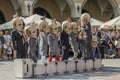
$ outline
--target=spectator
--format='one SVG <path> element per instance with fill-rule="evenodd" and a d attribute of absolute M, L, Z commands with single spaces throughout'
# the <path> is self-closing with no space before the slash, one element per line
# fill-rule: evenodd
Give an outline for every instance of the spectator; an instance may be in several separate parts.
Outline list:
<path fill-rule="evenodd" d="M 107 36 L 106 31 L 103 31 L 102 33 L 102 37 L 99 44 L 99 47 L 102 58 L 104 58 L 104 54 L 107 53 L 107 48 L 108 44 L 107 44 L 110 39 L 108 35 Z"/>
<path fill-rule="evenodd" d="M 3 31 L 0 31 L 0 40 L 3 45 L 4 43 Z"/>
<path fill-rule="evenodd" d="M 8 30 L 5 30 L 5 35 L 3 36 L 5 41 L 8 40 L 12 41 L 11 40 L 11 36 L 9 35 L 8 34 Z"/>
<path fill-rule="evenodd" d="M 0 60 L 2 60 L 2 44 L 0 40 Z"/>
<path fill-rule="evenodd" d="M 2 53 L 3 49 L 2 51 L 4 42 L 3 34 L 3 31 L 0 31 L 0 60 L 2 60 L 2 55 L 3 55 Z"/>
<path fill-rule="evenodd" d="M 92 39 L 92 48 L 93 58 L 96 59 L 96 58 L 99 59 L 101 58 L 101 55 L 99 49 L 97 45 L 98 41 L 98 39 L 96 35 L 94 36 L 93 34 Z"/>
<path fill-rule="evenodd" d="M 107 49 L 107 54 L 105 54 L 105 58 L 114 58 L 116 54 L 115 47 L 115 46 L 110 40 L 108 50 Z"/>
<path fill-rule="evenodd" d="M 11 58 L 12 54 L 12 50 L 11 45 L 9 40 L 6 40 L 3 46 L 4 54 L 4 58 L 7 59 L 12 59 L 12 56 Z"/>
<path fill-rule="evenodd" d="M 117 52 L 117 56 L 120 57 L 120 38 L 117 42 L 116 40 L 116 44 Z"/>

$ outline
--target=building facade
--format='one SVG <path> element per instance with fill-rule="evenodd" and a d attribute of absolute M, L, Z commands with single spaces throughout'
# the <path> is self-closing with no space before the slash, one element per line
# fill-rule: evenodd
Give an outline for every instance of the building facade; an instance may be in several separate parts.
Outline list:
<path fill-rule="evenodd" d="M 73 19 L 78 19 L 82 13 L 86 12 L 90 13 L 90 14 L 92 17 L 102 21 L 107 21 L 111 19 L 120 15 L 120 0 L 0 0 L 0 24 L 1 24 L 12 19 L 14 14 L 18 14 L 25 17 L 35 14 L 37 14 L 45 16 L 49 18 L 55 18 L 60 22 L 66 19 L 67 17 L 71 17 Z"/>

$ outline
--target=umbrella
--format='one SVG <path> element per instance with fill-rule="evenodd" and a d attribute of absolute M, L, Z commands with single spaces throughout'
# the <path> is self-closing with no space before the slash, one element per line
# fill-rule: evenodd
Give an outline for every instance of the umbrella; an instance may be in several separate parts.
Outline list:
<path fill-rule="evenodd" d="M 104 23 L 96 19 L 92 18 L 91 18 L 90 22 L 92 26 L 99 26 L 103 24 Z"/>
<path fill-rule="evenodd" d="M 43 19 L 43 16 L 36 14 L 33 15 L 28 17 L 24 19 L 25 24 L 28 25 L 35 24 L 39 24 L 41 20 L 42 17 Z M 49 23 L 52 21 L 51 19 L 47 18 L 44 19 Z M 57 20 L 57 25 L 60 26 L 60 24 Z"/>
<path fill-rule="evenodd" d="M 113 27 L 111 26 L 116 26 L 120 25 L 120 16 L 119 16 L 115 18 L 106 22 L 99 27 L 101 28 L 105 28 L 106 26 Z"/>

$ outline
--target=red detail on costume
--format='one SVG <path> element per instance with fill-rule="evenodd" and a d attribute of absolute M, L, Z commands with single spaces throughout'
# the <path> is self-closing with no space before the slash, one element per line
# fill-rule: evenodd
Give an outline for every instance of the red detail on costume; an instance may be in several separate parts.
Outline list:
<path fill-rule="evenodd" d="M 52 62 L 52 60 L 53 56 L 49 56 L 48 61 L 48 62 Z"/>
<path fill-rule="evenodd" d="M 60 55 L 56 55 L 56 61 L 60 61 Z"/>

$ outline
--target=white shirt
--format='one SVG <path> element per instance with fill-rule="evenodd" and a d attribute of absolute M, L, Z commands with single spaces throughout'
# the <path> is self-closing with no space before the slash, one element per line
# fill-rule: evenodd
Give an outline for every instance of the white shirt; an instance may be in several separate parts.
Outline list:
<path fill-rule="evenodd" d="M 11 36 L 9 35 L 4 35 L 4 40 L 11 40 Z"/>

